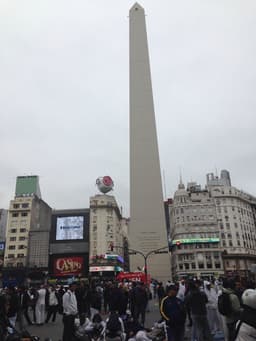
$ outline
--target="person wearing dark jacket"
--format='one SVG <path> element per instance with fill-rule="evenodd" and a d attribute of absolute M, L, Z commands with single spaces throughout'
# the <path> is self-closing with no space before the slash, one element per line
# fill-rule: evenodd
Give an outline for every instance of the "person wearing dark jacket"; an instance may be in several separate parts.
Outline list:
<path fill-rule="evenodd" d="M 20 308 L 19 303 L 19 299 L 14 287 L 9 287 L 8 290 L 7 295 L 8 299 L 9 307 L 8 311 L 7 316 L 9 319 L 10 324 L 14 329 L 15 327 L 16 321 Z"/>
<path fill-rule="evenodd" d="M 20 307 L 18 315 L 18 321 L 20 330 L 23 330 L 24 328 L 24 323 L 23 314 L 25 318 L 28 324 L 28 325 L 32 325 L 32 323 L 28 312 L 30 305 L 30 297 L 27 290 L 28 289 L 23 286 L 19 287 L 18 295 L 19 299 L 19 305 Z"/>
<path fill-rule="evenodd" d="M 140 282 L 136 287 L 134 293 L 135 313 L 135 319 L 139 321 L 139 317 L 141 316 L 141 323 L 143 327 L 145 322 L 145 317 L 146 309 L 148 302 L 148 296 L 144 283 Z"/>
<path fill-rule="evenodd" d="M 160 312 L 162 316 L 166 322 L 166 326 L 168 341 L 183 341 L 184 339 L 185 326 L 186 314 L 184 303 L 180 299 L 176 297 L 178 291 L 178 287 L 172 283 L 167 288 L 167 296 L 162 299 L 160 307 Z"/>
<path fill-rule="evenodd" d="M 4 295 L 0 295 L 0 340 L 5 340 L 5 339 L 7 335 L 7 328 L 10 327 L 10 324 L 8 319 L 7 316 L 9 306 L 6 298 Z"/>
<path fill-rule="evenodd" d="M 209 326 L 208 322 L 207 317 L 206 303 L 208 302 L 208 298 L 204 292 L 200 290 L 201 283 L 200 281 L 190 282 L 190 289 L 185 299 L 185 303 L 191 311 L 194 332 L 196 336 L 196 341 L 213 341 Z"/>

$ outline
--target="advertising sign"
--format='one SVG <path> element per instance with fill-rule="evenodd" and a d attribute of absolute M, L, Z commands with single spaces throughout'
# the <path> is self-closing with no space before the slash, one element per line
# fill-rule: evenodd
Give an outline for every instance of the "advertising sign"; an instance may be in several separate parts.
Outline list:
<path fill-rule="evenodd" d="M 3 255 L 4 254 L 5 244 L 4 242 L 0 242 L 0 255 Z"/>
<path fill-rule="evenodd" d="M 116 279 L 119 281 L 127 280 L 129 281 L 144 282 L 145 284 L 146 280 L 146 276 L 144 272 L 121 272 L 117 275 Z M 149 283 L 150 281 L 150 275 L 147 275 L 147 279 Z"/>
<path fill-rule="evenodd" d="M 172 240 L 172 245 L 179 244 L 187 244 L 204 243 L 217 243 L 221 240 L 218 238 L 193 238 L 189 239 L 182 239 Z"/>
<path fill-rule="evenodd" d="M 54 274 L 58 276 L 75 275 L 81 274 L 83 269 L 83 257 L 63 257 L 61 258 L 56 258 L 54 261 Z"/>
<path fill-rule="evenodd" d="M 83 239 L 83 233 L 84 217 L 82 216 L 70 216 L 68 217 L 57 217 L 56 232 L 56 240 L 74 240 Z"/>

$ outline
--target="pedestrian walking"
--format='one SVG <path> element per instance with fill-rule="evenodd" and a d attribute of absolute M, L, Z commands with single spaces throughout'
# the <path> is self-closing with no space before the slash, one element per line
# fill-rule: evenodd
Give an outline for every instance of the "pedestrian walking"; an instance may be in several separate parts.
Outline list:
<path fill-rule="evenodd" d="M 198 280 L 189 283 L 190 289 L 189 287 L 189 292 L 185 298 L 185 303 L 191 311 L 192 323 L 193 321 L 192 330 L 192 334 L 196 336 L 196 341 L 212 341 L 213 339 L 210 330 L 208 322 L 207 315 L 206 305 L 208 301 L 206 294 L 200 290 L 201 284 L 202 283 Z"/>
<path fill-rule="evenodd" d="M 160 312 L 162 316 L 166 322 L 166 327 L 167 331 L 168 341 L 183 341 L 184 339 L 185 326 L 186 314 L 185 306 L 182 300 L 177 297 L 178 287 L 172 282 L 167 289 L 167 296 L 162 299 L 160 307 Z"/>
<path fill-rule="evenodd" d="M 44 285 L 41 285 L 39 290 L 38 291 L 38 298 L 36 302 L 35 308 L 36 316 L 36 321 L 38 325 L 43 325 L 45 321 L 45 312 L 46 294 L 46 287 L 45 289 Z"/>
<path fill-rule="evenodd" d="M 46 304 L 47 308 L 47 316 L 45 322 L 47 324 L 52 316 L 52 322 L 55 322 L 58 308 L 58 295 L 56 291 L 54 286 L 50 286 L 48 290 L 47 300 Z"/>
<path fill-rule="evenodd" d="M 63 296 L 62 298 L 63 304 L 63 326 L 64 324 L 63 333 L 63 337 L 62 341 L 72 341 L 74 338 L 75 333 L 75 329 L 74 320 L 78 313 L 77 305 L 77 301 L 75 293 L 76 285 L 75 283 L 72 283 L 67 291 Z"/>

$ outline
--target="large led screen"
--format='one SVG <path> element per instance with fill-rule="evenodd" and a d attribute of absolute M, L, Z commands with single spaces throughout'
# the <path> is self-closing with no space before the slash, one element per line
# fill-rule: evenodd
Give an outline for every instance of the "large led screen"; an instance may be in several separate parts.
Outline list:
<path fill-rule="evenodd" d="M 83 231 L 84 217 L 82 216 L 70 216 L 68 217 L 57 217 L 56 234 L 56 240 L 72 240 L 83 239 Z"/>

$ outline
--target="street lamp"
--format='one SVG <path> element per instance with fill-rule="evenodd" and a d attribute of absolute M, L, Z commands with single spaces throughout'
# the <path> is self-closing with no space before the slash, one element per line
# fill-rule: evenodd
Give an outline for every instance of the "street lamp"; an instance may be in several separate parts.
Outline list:
<path fill-rule="evenodd" d="M 147 262 L 148 257 L 153 254 L 157 254 L 168 253 L 168 251 L 166 250 L 165 252 L 165 249 L 170 249 L 169 248 L 168 246 L 165 246 L 154 250 L 152 250 L 145 254 L 142 252 L 141 251 L 128 248 L 128 253 L 129 255 L 133 255 L 138 254 L 142 256 L 144 260 L 144 272 L 146 280 L 146 284 L 148 281 Z M 113 246 L 113 248 L 125 249 L 123 248 L 125 247 L 117 246 Z"/>

